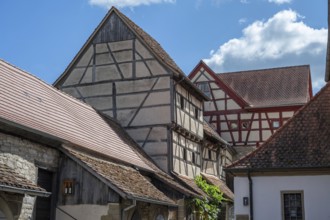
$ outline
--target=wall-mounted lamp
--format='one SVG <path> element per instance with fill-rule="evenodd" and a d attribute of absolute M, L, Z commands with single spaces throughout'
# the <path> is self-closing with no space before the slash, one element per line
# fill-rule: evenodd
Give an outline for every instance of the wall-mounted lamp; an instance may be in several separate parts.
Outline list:
<path fill-rule="evenodd" d="M 243 204 L 244 206 L 248 206 L 249 202 L 249 198 L 247 197 L 243 197 Z"/>

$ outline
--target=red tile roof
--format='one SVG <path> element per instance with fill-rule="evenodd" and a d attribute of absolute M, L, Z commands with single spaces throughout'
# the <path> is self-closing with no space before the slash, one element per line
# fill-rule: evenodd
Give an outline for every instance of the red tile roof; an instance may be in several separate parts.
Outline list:
<path fill-rule="evenodd" d="M 47 196 L 51 193 L 47 193 L 46 190 L 38 186 L 31 181 L 18 174 L 15 170 L 6 165 L 7 164 L 0 163 L 0 188 L 4 191 L 16 192 L 21 194 L 25 194 L 25 193 L 33 195 L 43 196 Z"/>
<path fill-rule="evenodd" d="M 203 173 L 201 173 L 202 177 L 208 182 L 211 184 L 216 186 L 219 187 L 220 191 L 223 192 L 225 198 L 230 200 L 231 201 L 235 200 L 234 199 L 234 194 L 228 187 L 225 182 L 218 178 L 218 177 L 211 175 Z"/>
<path fill-rule="evenodd" d="M 151 201 L 164 204 L 171 205 L 175 205 L 174 201 L 169 198 L 163 193 L 159 190 L 144 176 L 140 172 L 133 168 L 108 161 L 88 155 L 82 152 L 77 151 L 69 148 L 65 148 L 71 155 L 78 159 L 90 168 L 96 173 L 100 175 L 104 178 L 110 183 L 110 187 L 114 186 L 127 196 L 127 198 L 135 199 L 143 201 Z"/>
<path fill-rule="evenodd" d="M 248 103 L 252 107 L 260 107 L 283 106 L 299 105 L 307 103 L 310 99 L 312 95 L 311 92 L 312 91 L 311 86 L 310 69 L 308 65 L 304 65 L 302 66 L 297 66 L 285 67 L 266 69 L 245 71 L 225 73 L 217 74 L 220 80 L 236 92 L 236 94 Z"/>
<path fill-rule="evenodd" d="M 231 171 L 235 171 L 250 169 L 256 170 L 291 169 L 302 168 L 306 169 L 311 168 L 330 168 L 330 85 L 329 83 L 317 94 L 284 125 L 260 147 L 251 153 L 226 168 Z"/>
<path fill-rule="evenodd" d="M 79 147 L 105 155 L 116 160 L 131 164 L 143 169 L 154 171 L 142 158 L 140 154 L 124 139 L 120 137 L 104 118 L 103 118 L 90 106 L 75 99 L 70 96 L 63 93 L 33 76 L 5 62 L 0 60 L 0 121 L 14 123 L 26 129 L 51 137 L 64 143 L 70 143 Z"/>

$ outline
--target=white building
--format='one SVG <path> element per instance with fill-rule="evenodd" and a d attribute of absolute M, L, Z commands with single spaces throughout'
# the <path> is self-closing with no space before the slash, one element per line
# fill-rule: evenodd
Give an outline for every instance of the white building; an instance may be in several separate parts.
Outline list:
<path fill-rule="evenodd" d="M 234 181 L 235 199 L 235 215 L 237 220 L 247 219 L 256 220 L 293 220 L 326 220 L 330 219 L 330 191 L 329 189 L 330 179 L 330 85 L 328 81 L 326 86 L 308 103 L 300 110 L 281 128 L 267 141 L 259 148 L 243 158 L 228 167 L 228 170 L 235 175 Z"/>

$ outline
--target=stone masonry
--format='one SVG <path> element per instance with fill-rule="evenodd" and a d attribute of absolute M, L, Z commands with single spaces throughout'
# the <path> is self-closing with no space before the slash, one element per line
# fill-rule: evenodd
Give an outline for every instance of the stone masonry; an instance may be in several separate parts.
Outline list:
<path fill-rule="evenodd" d="M 38 168 L 36 164 L 42 164 L 43 168 L 55 169 L 58 165 L 59 156 L 59 152 L 56 150 L 47 146 L 43 145 L 18 137 L 2 133 L 0 133 L 0 162 L 6 164 L 10 167 L 14 169 L 18 173 L 27 179 L 35 183 L 37 182 L 37 175 Z M 31 218 L 36 198 L 32 196 L 25 195 L 23 199 L 22 210 L 18 219 L 26 220 Z"/>

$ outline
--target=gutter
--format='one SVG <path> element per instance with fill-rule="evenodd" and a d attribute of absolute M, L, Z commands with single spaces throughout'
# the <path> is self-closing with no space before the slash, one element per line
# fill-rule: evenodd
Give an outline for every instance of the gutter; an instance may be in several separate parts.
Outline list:
<path fill-rule="evenodd" d="M 251 173 L 250 169 L 247 173 L 249 182 L 249 190 L 250 206 L 250 220 L 253 220 L 253 182 L 251 177 Z"/>
<path fill-rule="evenodd" d="M 26 194 L 33 196 L 49 197 L 52 194 L 49 192 L 45 192 L 34 190 L 28 189 L 24 189 L 16 187 L 8 186 L 4 185 L 0 185 L 0 191 L 13 192 L 13 193 Z"/>

